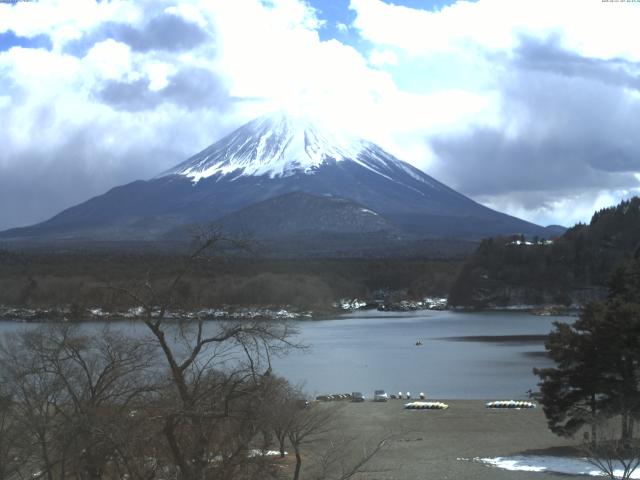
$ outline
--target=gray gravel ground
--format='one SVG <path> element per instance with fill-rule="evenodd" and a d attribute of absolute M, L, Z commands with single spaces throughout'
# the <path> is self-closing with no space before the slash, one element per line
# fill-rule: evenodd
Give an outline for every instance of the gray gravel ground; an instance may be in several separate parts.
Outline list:
<path fill-rule="evenodd" d="M 356 436 L 369 443 L 389 430 L 400 433 L 389 442 L 389 446 L 378 454 L 369 466 L 376 472 L 366 475 L 367 479 L 425 479 L 532 480 L 568 479 L 566 475 L 546 473 L 508 471 L 486 466 L 470 459 L 478 457 L 492 457 L 531 453 L 550 453 L 575 444 L 572 440 L 557 437 L 549 431 L 541 408 L 522 410 L 486 409 L 482 400 L 443 400 L 450 405 L 448 410 L 405 410 L 403 400 L 391 400 L 386 403 L 350 403 L 341 408 L 339 427 L 347 436 Z"/>

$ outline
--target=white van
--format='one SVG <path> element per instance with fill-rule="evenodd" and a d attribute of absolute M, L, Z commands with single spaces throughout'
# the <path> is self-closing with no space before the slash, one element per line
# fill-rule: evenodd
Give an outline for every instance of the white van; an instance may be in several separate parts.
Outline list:
<path fill-rule="evenodd" d="M 389 397 L 389 395 L 384 391 L 386 390 L 375 390 L 373 400 L 377 402 L 384 402 L 388 401 Z"/>

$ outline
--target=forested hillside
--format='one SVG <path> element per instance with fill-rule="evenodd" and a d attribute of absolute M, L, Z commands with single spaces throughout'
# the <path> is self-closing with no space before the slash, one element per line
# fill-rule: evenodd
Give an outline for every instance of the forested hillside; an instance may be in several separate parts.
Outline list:
<path fill-rule="evenodd" d="M 176 297 L 177 306 L 186 308 L 219 307 L 225 305 L 240 307 L 290 305 L 294 307 L 322 312 L 342 297 L 368 299 L 381 292 L 392 301 L 409 298 L 420 299 L 426 296 L 446 296 L 462 264 L 460 259 L 299 259 L 279 260 L 248 256 L 244 257 L 214 257 L 196 264 L 180 283 Z M 135 306 L 122 297 L 115 296 L 109 285 L 130 287 L 148 279 L 157 289 L 169 285 L 183 265 L 184 260 L 179 254 L 116 252 L 15 252 L 0 249 L 0 305 L 36 308 L 58 308 L 73 306 L 74 310 L 83 311 L 87 308 L 101 307 L 110 310 Z"/>
<path fill-rule="evenodd" d="M 474 254 L 468 258 L 452 288 L 449 301 L 451 305 L 482 308 L 524 304 L 530 305 L 553 304 L 570 305 L 601 297 L 605 294 L 607 280 L 614 268 L 627 259 L 637 255 L 640 247 L 640 198 L 635 197 L 616 206 L 597 211 L 588 225 L 578 224 L 566 231 L 562 236 L 552 239 L 525 239 L 520 237 L 494 238 L 483 240 Z"/>

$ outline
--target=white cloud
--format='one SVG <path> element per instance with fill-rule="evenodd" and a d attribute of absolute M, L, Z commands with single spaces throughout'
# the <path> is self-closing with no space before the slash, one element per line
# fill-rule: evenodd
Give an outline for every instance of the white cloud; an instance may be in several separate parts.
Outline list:
<path fill-rule="evenodd" d="M 403 92 L 383 68 L 371 68 L 371 62 L 383 66 L 398 63 L 395 54 L 389 50 L 381 50 L 368 58 L 353 48 L 334 40 L 321 42 L 317 32 L 321 25 L 312 9 L 305 2 L 286 0 L 263 3 L 256 0 L 239 0 L 232 2 L 202 2 L 163 8 L 167 12 L 179 14 L 214 33 L 215 45 L 213 49 L 185 53 L 161 59 L 153 53 L 132 53 L 131 48 L 119 41 L 109 39 L 96 43 L 81 60 L 59 52 L 70 39 L 99 27 L 100 23 L 126 21 L 139 26 L 150 3 L 108 2 L 109 7 L 78 0 L 77 12 L 69 12 L 55 2 L 42 2 L 40 9 L 52 18 L 49 24 L 28 24 L 25 17 L 31 15 L 33 7 L 8 10 L 24 35 L 43 33 L 57 39 L 54 52 L 37 51 L 42 59 L 35 63 L 23 58 L 14 70 L 16 81 L 32 81 L 52 74 L 53 68 L 43 68 L 47 63 L 60 64 L 67 62 L 74 67 L 62 69 L 69 73 L 68 86 L 56 83 L 56 88 L 48 87 L 52 95 L 30 93 L 30 102 L 51 105 L 55 96 L 72 96 L 83 102 L 104 81 L 110 79 L 126 80 L 149 79 L 149 89 L 157 90 L 166 85 L 168 77 L 184 65 L 199 65 L 215 72 L 229 84 L 229 94 L 237 98 L 260 99 L 240 107 L 220 121 L 231 126 L 272 108 L 286 108 L 331 120 L 370 139 L 378 141 L 398 155 L 423 166 L 428 164 L 430 154 L 422 139 L 423 134 L 449 128 L 460 129 L 473 117 L 490 106 L 486 99 L 472 92 L 452 89 L 424 94 Z M 102 113 L 100 104 L 85 103 L 83 120 Z M 119 112 L 117 122 L 126 124 L 131 114 Z M 57 115 L 65 116 L 65 105 L 58 104 Z M 151 129 L 157 113 L 146 115 Z M 76 33 L 60 35 L 66 29 Z M 33 54 L 26 51 L 16 55 L 23 56 Z M 216 138 L 209 131 L 209 142 Z"/>
<path fill-rule="evenodd" d="M 320 41 L 316 29 L 318 25 L 307 20 L 313 11 L 291 8 L 291 2 L 276 3 L 268 9 L 253 1 L 242 0 L 213 8 L 208 12 L 218 35 L 220 51 L 215 64 L 229 81 L 232 95 L 242 98 L 256 98 L 264 100 L 258 107 L 255 103 L 249 108 L 248 116 L 255 116 L 256 112 L 276 108 L 286 108 L 298 114 L 305 113 L 361 135 L 377 142 L 402 158 L 422 166 L 427 166 L 432 156 L 422 137 L 429 131 L 437 132 L 445 128 L 461 129 L 475 115 L 492 118 L 487 100 L 471 92 L 453 89 L 425 94 L 415 94 L 402 91 L 384 68 L 371 68 L 372 58 L 336 40 Z M 388 64 L 394 62 L 390 50 L 383 61 Z"/>
<path fill-rule="evenodd" d="M 11 29 L 19 36 L 31 37 L 40 34 L 48 34 L 52 39 L 55 47 L 59 47 L 67 41 L 80 37 L 85 31 L 98 25 L 107 19 L 114 21 L 139 22 L 143 16 L 141 9 L 137 8 L 133 2 L 98 2 L 91 0 L 48 0 L 40 2 L 21 2 L 0 4 L 0 33 Z"/>
<path fill-rule="evenodd" d="M 547 192 L 512 193 L 508 195 L 482 196 L 477 198 L 486 205 L 500 211 L 508 211 L 513 215 L 528 219 L 533 222 L 544 226 L 558 223 L 559 218 L 564 226 L 571 226 L 579 222 L 588 223 L 594 213 L 604 208 L 616 205 L 621 201 L 635 195 L 640 195 L 640 189 L 622 190 L 609 190 L 585 189 L 579 192 L 568 193 L 560 198 L 549 198 Z M 545 197 L 545 202 L 541 205 L 536 201 L 532 204 L 527 203 L 537 195 Z"/>
<path fill-rule="evenodd" d="M 637 98 L 637 66 L 631 66 L 640 59 L 640 45 L 634 41 L 640 19 L 640 4 L 610 3 L 593 0 L 542 1 L 514 0 L 507 2 L 500 0 L 459 1 L 438 11 L 419 10 L 376 0 L 351 0 L 350 7 L 357 15 L 353 25 L 372 46 L 370 57 L 392 73 L 395 84 L 431 99 L 432 113 L 415 120 L 415 133 L 422 132 L 426 143 L 440 147 L 423 151 L 431 159 L 417 163 L 464 192 L 477 191 L 476 199 L 488 205 L 524 218 L 545 223 L 569 223 L 590 218 L 593 209 L 636 192 L 629 189 L 629 172 L 640 168 L 627 158 L 640 156 L 637 146 L 625 141 L 616 152 L 611 135 L 624 137 L 625 133 L 609 132 L 608 125 L 617 125 L 626 132 L 626 125 L 636 121 L 640 108 Z M 392 51 L 399 62 L 385 64 L 379 52 Z M 611 156 L 610 170 L 603 166 L 602 156 Z M 521 50 L 528 44 L 536 45 L 531 52 Z M 547 190 L 541 181 L 546 175 L 549 181 Z M 514 180 L 523 188 L 511 187 Z M 604 125 L 602 115 L 609 115 Z"/>
<path fill-rule="evenodd" d="M 373 49 L 369 55 L 369 62 L 374 66 L 397 65 L 399 60 L 397 55 L 391 50 L 387 49 Z"/>
<path fill-rule="evenodd" d="M 237 97 L 263 98 L 271 105 L 298 110 L 310 111 L 324 110 L 319 114 L 348 105 L 355 109 L 363 103 L 370 103 L 373 96 L 384 96 L 394 85 L 387 74 L 370 69 L 362 55 L 352 48 L 333 40 L 326 42 L 320 42 L 314 23 L 308 20 L 310 12 L 292 7 L 292 2 L 279 3 L 270 8 L 265 8 L 257 2 L 249 1 L 226 3 L 222 8 L 216 8 L 212 17 L 221 43 L 217 66 L 231 82 L 231 93 Z"/>
<path fill-rule="evenodd" d="M 48 35 L 52 40 L 53 51 L 16 48 L 0 53 L 0 104 L 7 127 L 1 130 L 0 177 L 21 168 L 16 159 L 34 169 L 43 164 L 65 163 L 68 142 L 84 139 L 74 152 L 74 160 L 91 187 L 61 201 L 47 200 L 49 210 L 26 217 L 22 223 L 33 222 L 119 183 L 152 176 L 207 145 L 242 122 L 277 107 L 320 117 L 381 144 L 395 155 L 428 170 L 438 163 L 431 141 L 442 136 L 462 136 L 479 128 L 499 130 L 514 142 L 525 132 L 536 132 L 543 143 L 548 129 L 535 130 L 537 120 L 530 105 L 516 105 L 504 89 L 512 73 L 508 61 L 516 55 L 524 35 L 538 39 L 557 38 L 560 46 L 577 54 L 596 58 L 640 60 L 635 31 L 640 19 L 640 5 L 608 4 L 598 0 L 536 1 L 529 0 L 458 2 L 437 12 L 422 11 L 373 0 L 350 0 L 357 17 L 353 25 L 337 25 L 338 30 L 358 31 L 371 47 L 365 52 L 335 40 L 321 41 L 317 31 L 323 26 L 315 10 L 302 0 L 156 1 L 47 0 L 0 5 L 0 32 L 11 30 L 22 36 Z M 163 13 L 177 15 L 206 34 L 203 41 L 182 49 L 140 47 L 100 30 L 107 25 L 132 30 L 145 28 L 153 18 Z M 560 200 L 556 203 L 507 202 L 498 195 L 480 199 L 531 219 L 569 219 L 587 200 Z M 221 94 L 204 97 L 197 109 L 174 90 L 172 96 L 162 97 L 182 73 L 182 89 L 193 70 L 208 73 Z M 121 108 L 127 98 L 138 99 L 137 108 Z M 74 56 L 67 52 L 73 44 L 87 49 Z M 637 98 L 638 91 L 630 89 L 628 98 Z"/>
<path fill-rule="evenodd" d="M 129 46 L 123 43 L 110 39 L 96 43 L 89 51 L 83 60 L 85 67 L 91 71 L 100 79 L 121 79 L 129 74 L 133 70 L 131 50 Z"/>
<path fill-rule="evenodd" d="M 144 66 L 145 72 L 149 80 L 149 89 L 153 91 L 159 91 L 166 87 L 169 83 L 169 77 L 176 74 L 176 67 L 170 64 L 162 62 L 149 62 Z"/>
<path fill-rule="evenodd" d="M 501 50 L 508 51 L 516 47 L 522 35 L 540 37 L 559 35 L 566 47 L 583 55 L 601 58 L 612 58 L 619 57 L 640 60 L 640 53 L 634 40 L 640 20 L 640 5 L 629 3 L 608 4 L 599 0 L 539 0 L 534 2 L 527 0 L 480 0 L 473 2 L 460 0 L 435 12 L 394 5 L 378 0 L 351 0 L 350 7 L 358 14 L 354 24 L 367 39 L 378 45 L 394 46 L 414 55 L 422 55 L 454 50 L 463 51 L 479 47 L 493 51 Z"/>

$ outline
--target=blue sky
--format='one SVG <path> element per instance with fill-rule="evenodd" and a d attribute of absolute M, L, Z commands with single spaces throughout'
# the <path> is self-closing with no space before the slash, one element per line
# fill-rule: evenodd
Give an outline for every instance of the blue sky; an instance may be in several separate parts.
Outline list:
<path fill-rule="evenodd" d="M 319 18 L 327 22 L 319 31 L 319 35 L 322 40 L 333 38 L 337 39 L 354 46 L 362 45 L 363 43 L 357 33 L 341 30 L 338 25 L 350 26 L 353 22 L 357 13 L 349 8 L 350 0 L 310 0 L 308 3 L 318 11 Z M 445 6 L 455 3 L 455 0 L 402 0 L 391 2 L 384 2 L 390 4 L 404 6 L 416 9 L 433 11 L 438 10 Z"/>
<path fill-rule="evenodd" d="M 5 51 L 13 47 L 34 48 L 38 48 L 51 49 L 52 45 L 48 36 L 43 34 L 30 37 L 24 37 L 16 35 L 12 30 L 7 30 L 7 31 L 0 33 L 0 51 Z"/>
<path fill-rule="evenodd" d="M 180 1 L 176 0 L 42 0 L 38 2 L 0 3 L 0 145 L 0 229 L 31 224 L 123 183 L 155 176 L 205 147 L 248 120 L 277 108 L 320 117 L 374 142 L 460 192 L 488 206 L 542 224 L 588 221 L 593 211 L 640 192 L 640 56 L 637 27 L 640 22 L 640 3 L 587 0 L 479 0 L 475 1 L 291 0 Z"/>

